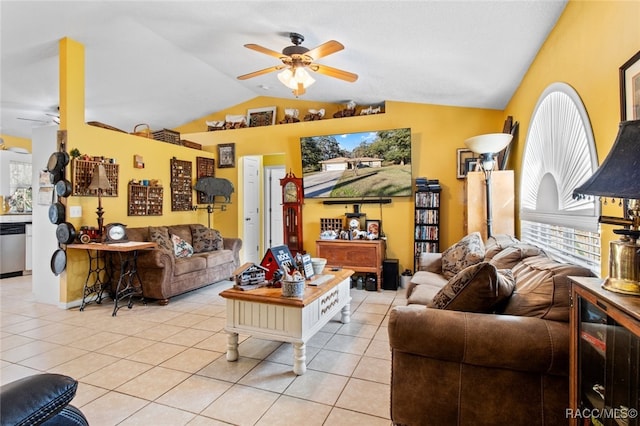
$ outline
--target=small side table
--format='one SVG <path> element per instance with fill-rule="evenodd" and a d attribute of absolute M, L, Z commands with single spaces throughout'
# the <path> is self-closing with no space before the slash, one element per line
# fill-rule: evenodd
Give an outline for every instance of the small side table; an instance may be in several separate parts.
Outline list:
<path fill-rule="evenodd" d="M 142 291 L 142 283 L 137 270 L 137 256 L 139 250 L 156 248 L 158 244 L 150 242 L 144 242 L 130 241 L 130 242 L 106 244 L 102 243 L 70 244 L 66 248 L 75 249 L 85 249 L 89 257 L 89 271 L 83 289 L 83 298 L 80 310 L 83 311 L 85 306 L 93 302 L 100 304 L 102 300 L 104 291 L 108 285 L 112 283 L 115 275 L 115 267 L 113 258 L 117 256 L 119 263 L 119 271 L 118 280 L 115 291 L 112 296 L 114 300 L 114 309 L 111 316 L 115 316 L 120 307 L 118 302 L 123 299 L 128 298 L 127 308 L 132 308 L 134 296 L 138 295 L 144 298 Z M 95 299 L 90 298 L 95 295 Z"/>

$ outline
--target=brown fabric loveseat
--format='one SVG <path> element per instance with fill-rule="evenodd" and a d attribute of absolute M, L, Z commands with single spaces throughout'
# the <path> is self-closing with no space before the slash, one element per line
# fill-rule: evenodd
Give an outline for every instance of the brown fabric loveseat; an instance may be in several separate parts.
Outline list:
<path fill-rule="evenodd" d="M 224 238 L 216 231 L 199 224 L 180 224 L 170 226 L 127 228 L 128 239 L 132 241 L 153 241 L 158 243 L 159 248 L 151 250 L 143 250 L 139 252 L 138 261 L 138 272 L 142 281 L 144 298 L 157 299 L 161 305 L 166 305 L 171 297 L 223 280 L 231 278 L 235 269 L 239 266 L 239 252 L 243 242 L 237 238 Z M 171 239 L 171 235 L 175 235 L 195 249 L 194 254 L 184 257 L 177 257 Z"/>
<path fill-rule="evenodd" d="M 418 271 L 407 288 L 407 306 L 394 307 L 390 315 L 388 330 L 392 355 L 391 400 L 391 419 L 395 425 L 552 425 L 569 424 L 564 412 L 569 405 L 569 344 L 570 276 L 594 276 L 588 269 L 554 261 L 541 250 L 509 236 L 499 235 L 477 244 L 475 256 L 449 248 L 444 254 L 434 253 L 424 254 Z M 448 262 L 442 260 L 448 254 Z"/>

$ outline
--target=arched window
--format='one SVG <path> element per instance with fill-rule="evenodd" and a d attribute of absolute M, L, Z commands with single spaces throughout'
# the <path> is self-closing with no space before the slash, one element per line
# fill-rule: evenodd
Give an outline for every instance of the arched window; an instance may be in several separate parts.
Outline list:
<path fill-rule="evenodd" d="M 520 220 L 522 241 L 537 245 L 559 260 L 583 265 L 600 275 L 600 239 L 598 218 L 600 214 L 600 205 L 591 197 L 573 199 L 573 190 L 592 175 L 597 168 L 596 150 L 590 123 L 585 109 L 576 91 L 566 83 L 554 83 L 545 89 L 538 101 L 531 120 L 522 161 L 522 173 L 520 193 Z"/>

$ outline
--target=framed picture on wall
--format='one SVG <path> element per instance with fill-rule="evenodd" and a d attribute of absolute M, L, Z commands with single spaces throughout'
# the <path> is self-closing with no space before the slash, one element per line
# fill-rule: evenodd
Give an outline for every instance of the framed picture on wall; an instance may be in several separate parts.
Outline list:
<path fill-rule="evenodd" d="M 470 172 L 478 171 L 478 163 L 479 159 L 477 158 L 469 158 L 465 159 L 465 175 Z"/>
<path fill-rule="evenodd" d="M 221 144 L 217 145 L 218 155 L 218 168 L 226 168 L 235 167 L 235 143 L 229 143 L 225 144 Z"/>
<path fill-rule="evenodd" d="M 640 50 L 624 64 L 619 68 L 620 89 L 621 121 L 634 120 L 640 119 Z"/>
<path fill-rule="evenodd" d="M 247 123 L 248 127 L 256 127 L 274 125 L 276 116 L 276 106 L 261 108 L 249 109 L 247 115 Z"/>
<path fill-rule="evenodd" d="M 472 160 L 477 161 L 475 157 L 475 153 L 469 149 L 463 148 L 457 148 L 457 179 L 465 179 L 468 169 L 467 168 L 467 160 Z"/>

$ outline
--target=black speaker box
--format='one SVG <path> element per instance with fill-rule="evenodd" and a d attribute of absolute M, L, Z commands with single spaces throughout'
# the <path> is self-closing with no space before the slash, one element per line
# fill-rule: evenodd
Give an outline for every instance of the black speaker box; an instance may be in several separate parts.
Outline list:
<path fill-rule="evenodd" d="M 383 261 L 383 265 L 382 288 L 386 290 L 397 290 L 399 283 L 399 259 L 387 259 Z"/>

